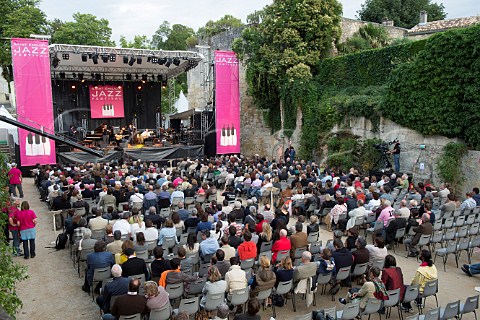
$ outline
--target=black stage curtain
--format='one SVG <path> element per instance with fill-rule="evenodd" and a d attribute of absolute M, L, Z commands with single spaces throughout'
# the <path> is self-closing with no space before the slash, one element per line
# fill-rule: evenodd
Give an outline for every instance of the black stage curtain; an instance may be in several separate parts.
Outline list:
<path fill-rule="evenodd" d="M 156 129 L 156 112 L 161 110 L 161 83 L 157 82 L 148 82 L 144 84 L 140 82 L 92 82 L 86 81 L 82 83 L 78 81 L 68 81 L 52 80 L 53 99 L 54 103 L 55 131 L 59 133 L 59 114 L 61 114 L 64 131 L 67 131 L 70 125 L 80 127 L 82 123 L 82 118 L 86 117 L 88 124 L 87 132 L 93 130 L 101 125 L 104 121 L 113 126 L 124 126 L 131 123 L 135 115 L 137 116 L 137 125 L 139 129 Z M 105 120 L 101 119 L 91 119 L 90 112 L 89 91 L 88 84 L 122 85 L 124 89 L 124 118 L 109 119 Z"/>

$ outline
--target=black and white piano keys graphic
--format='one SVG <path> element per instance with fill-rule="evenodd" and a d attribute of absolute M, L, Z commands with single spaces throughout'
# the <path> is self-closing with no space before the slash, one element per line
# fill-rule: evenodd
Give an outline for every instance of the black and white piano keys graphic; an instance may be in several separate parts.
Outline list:
<path fill-rule="evenodd" d="M 37 134 L 35 134 L 29 133 L 26 138 L 25 150 L 26 156 L 49 156 L 51 153 L 51 147 L 49 138 L 44 137 Z"/>
<path fill-rule="evenodd" d="M 102 106 L 102 116 L 106 117 L 113 116 L 115 115 L 114 106 L 111 104 L 107 104 Z"/>
<path fill-rule="evenodd" d="M 223 146 L 236 146 L 237 144 L 237 132 L 232 123 L 232 126 L 228 125 L 226 129 L 225 126 L 222 127 L 220 145 Z"/>

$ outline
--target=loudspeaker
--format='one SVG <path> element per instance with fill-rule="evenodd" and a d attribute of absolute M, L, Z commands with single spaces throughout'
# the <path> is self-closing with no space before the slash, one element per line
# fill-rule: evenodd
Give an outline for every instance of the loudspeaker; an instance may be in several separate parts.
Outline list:
<path fill-rule="evenodd" d="M 216 131 L 211 131 L 206 134 L 205 138 L 204 151 L 206 156 L 209 157 L 214 157 L 216 154 Z"/>

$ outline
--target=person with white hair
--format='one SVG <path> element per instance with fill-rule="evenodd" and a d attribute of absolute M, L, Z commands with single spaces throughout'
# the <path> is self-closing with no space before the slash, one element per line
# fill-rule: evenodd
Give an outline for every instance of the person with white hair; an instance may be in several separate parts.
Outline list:
<path fill-rule="evenodd" d="M 407 219 L 409 219 L 410 215 L 410 210 L 407 206 L 407 201 L 405 199 L 400 202 L 400 207 L 399 211 L 400 213 L 400 217 Z"/>
<path fill-rule="evenodd" d="M 426 213 L 424 213 L 421 218 L 422 223 L 418 226 L 414 227 L 413 230 L 416 234 L 410 239 L 406 239 L 404 240 L 404 244 L 406 245 L 409 250 L 409 257 L 414 257 L 418 256 L 418 250 L 416 247 L 422 235 L 431 235 L 433 232 L 433 227 L 431 222 L 430 221 L 430 215 Z"/>
<path fill-rule="evenodd" d="M 302 253 L 301 264 L 294 269 L 294 273 L 293 278 L 294 282 L 297 282 L 303 279 L 307 279 L 316 275 L 317 268 L 317 264 L 316 263 L 311 261 L 312 256 L 310 252 L 309 251 L 305 251 Z"/>
<path fill-rule="evenodd" d="M 102 292 L 102 295 L 99 295 L 96 300 L 98 306 L 102 309 L 105 314 L 110 312 L 110 303 L 112 296 L 116 296 L 120 295 L 127 294 L 130 280 L 131 279 L 122 277 L 122 269 L 120 265 L 114 264 L 111 269 L 111 273 L 113 278 L 113 281 L 106 284 Z"/>
<path fill-rule="evenodd" d="M 273 246 L 272 247 L 272 261 L 276 262 L 277 255 L 279 251 L 291 250 L 291 243 L 289 239 L 287 237 L 287 230 L 283 229 L 281 229 L 279 233 L 280 235 L 280 239 L 274 242 Z"/>

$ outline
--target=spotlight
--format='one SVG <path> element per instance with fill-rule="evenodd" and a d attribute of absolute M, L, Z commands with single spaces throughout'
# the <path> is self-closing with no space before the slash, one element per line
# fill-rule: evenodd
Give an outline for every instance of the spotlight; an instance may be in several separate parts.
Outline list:
<path fill-rule="evenodd" d="M 147 62 L 151 62 L 151 58 L 152 59 L 149 55 L 147 58 Z"/>
<path fill-rule="evenodd" d="M 95 73 L 95 80 L 101 80 L 101 74 L 97 73 L 96 75 Z"/>
<path fill-rule="evenodd" d="M 91 78 L 94 79 L 95 77 L 94 73 L 91 73 Z"/>
<path fill-rule="evenodd" d="M 74 72 L 72 75 L 73 78 L 76 78 L 77 76 L 76 72 L 75 74 Z"/>
<path fill-rule="evenodd" d="M 104 63 L 108 63 L 109 59 L 109 56 L 107 55 L 101 55 L 101 58 Z"/>
<path fill-rule="evenodd" d="M 66 76 L 65 72 L 61 72 L 60 74 L 59 72 L 60 78 L 61 79 L 65 79 L 66 77 Z"/>
<path fill-rule="evenodd" d="M 128 59 L 129 61 L 128 56 L 123 56 L 123 62 L 124 64 L 128 64 Z"/>
<path fill-rule="evenodd" d="M 161 84 L 163 89 L 165 89 L 167 86 L 167 79 L 162 79 L 162 83 Z"/>
<path fill-rule="evenodd" d="M 78 76 L 79 82 L 80 80 L 83 84 L 85 82 L 84 75 L 83 73 L 79 73 Z"/>
<path fill-rule="evenodd" d="M 173 63 L 175 66 L 179 66 L 180 64 L 180 59 L 176 58 L 173 59 Z"/>
<path fill-rule="evenodd" d="M 135 62 L 135 57 L 132 56 L 129 61 L 128 63 L 130 66 L 134 66 L 133 65 Z"/>
<path fill-rule="evenodd" d="M 157 81 L 161 81 L 162 80 L 162 76 L 160 75 L 161 74 L 157 75 Z"/>
<path fill-rule="evenodd" d="M 151 58 L 151 62 L 155 64 L 158 63 L 158 58 L 154 56 L 154 57 Z"/>
<path fill-rule="evenodd" d="M 65 60 L 69 60 L 69 53 L 63 53 L 62 55 L 62 59 Z"/>
<path fill-rule="evenodd" d="M 56 54 L 52 59 L 52 66 L 55 68 L 57 68 L 59 64 L 60 60 L 57 56 Z"/>
<path fill-rule="evenodd" d="M 109 58 L 110 62 L 115 62 L 116 60 L 116 55 L 114 54 L 110 54 Z"/>
<path fill-rule="evenodd" d="M 139 78 L 138 74 L 136 74 L 135 77 L 136 80 L 140 79 Z"/>
<path fill-rule="evenodd" d="M 160 58 L 158 61 L 159 64 L 162 65 L 166 63 L 167 61 L 167 59 L 165 58 Z"/>
<path fill-rule="evenodd" d="M 88 58 L 88 54 L 86 53 L 82 53 L 81 56 L 82 62 L 87 62 Z"/>
<path fill-rule="evenodd" d="M 172 63 L 172 59 L 170 58 L 168 58 L 166 63 L 165 64 L 165 65 L 168 69 L 169 67 Z"/>
<path fill-rule="evenodd" d="M 132 79 L 132 75 L 130 74 L 126 74 L 126 80 L 131 81 Z"/>
<path fill-rule="evenodd" d="M 137 57 L 137 64 L 142 64 L 142 57 Z"/>
<path fill-rule="evenodd" d="M 142 88 L 142 86 L 140 85 L 136 88 L 139 90 L 143 89 Z"/>
<path fill-rule="evenodd" d="M 94 53 L 93 55 L 92 53 L 92 60 L 95 65 L 98 64 L 98 53 Z"/>
<path fill-rule="evenodd" d="M 148 77 L 145 73 L 143 76 L 142 74 L 142 83 L 145 83 L 147 81 Z"/>
<path fill-rule="evenodd" d="M 71 89 L 75 90 L 77 88 L 75 87 L 77 86 L 73 85 L 72 84 Z"/>

